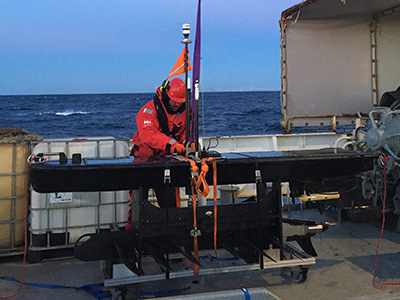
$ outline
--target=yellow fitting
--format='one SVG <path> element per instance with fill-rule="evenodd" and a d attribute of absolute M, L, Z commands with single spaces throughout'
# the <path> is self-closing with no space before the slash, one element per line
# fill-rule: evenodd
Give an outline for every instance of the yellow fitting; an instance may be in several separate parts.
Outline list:
<path fill-rule="evenodd" d="M 328 192 L 330 193 L 320 194 L 321 193 L 316 194 L 316 193 L 308 195 L 306 194 L 304 194 L 298 197 L 298 200 L 302 202 L 316 201 L 331 200 L 335 200 L 340 198 L 340 193 L 338 192 Z"/>

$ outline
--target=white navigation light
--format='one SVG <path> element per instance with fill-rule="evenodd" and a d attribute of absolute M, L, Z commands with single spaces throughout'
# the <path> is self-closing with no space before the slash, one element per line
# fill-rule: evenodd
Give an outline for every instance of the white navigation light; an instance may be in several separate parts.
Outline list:
<path fill-rule="evenodd" d="M 184 24 L 183 24 L 182 28 L 182 32 L 184 36 L 184 38 L 181 43 L 188 45 L 189 44 L 192 42 L 189 38 L 190 32 L 190 24 L 186 24 L 188 23 Z"/>
<path fill-rule="evenodd" d="M 182 32 L 185 37 L 185 38 L 189 38 L 188 37 L 190 33 L 190 24 L 186 24 L 188 23 L 182 25 Z"/>

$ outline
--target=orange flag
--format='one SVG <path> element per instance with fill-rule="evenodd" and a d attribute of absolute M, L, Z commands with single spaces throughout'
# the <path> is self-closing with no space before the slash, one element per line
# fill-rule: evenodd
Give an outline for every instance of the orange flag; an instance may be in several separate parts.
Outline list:
<path fill-rule="evenodd" d="M 184 60 L 185 62 L 185 48 L 184 48 L 181 53 L 178 59 L 170 72 L 166 78 L 168 79 L 170 78 L 184 73 L 185 71 L 184 64 L 185 66 Z M 190 63 L 189 56 L 188 58 L 188 71 L 192 70 L 192 68 Z M 189 55 L 189 50 L 188 53 Z"/>

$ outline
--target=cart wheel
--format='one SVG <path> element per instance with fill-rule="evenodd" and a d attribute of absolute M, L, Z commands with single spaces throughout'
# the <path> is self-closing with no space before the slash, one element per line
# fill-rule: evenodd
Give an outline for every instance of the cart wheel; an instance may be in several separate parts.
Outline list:
<path fill-rule="evenodd" d="M 302 283 L 306 281 L 308 274 L 308 269 L 307 269 L 301 268 L 303 269 L 296 269 L 291 271 L 291 277 L 292 281 L 296 282 L 297 283 Z"/>

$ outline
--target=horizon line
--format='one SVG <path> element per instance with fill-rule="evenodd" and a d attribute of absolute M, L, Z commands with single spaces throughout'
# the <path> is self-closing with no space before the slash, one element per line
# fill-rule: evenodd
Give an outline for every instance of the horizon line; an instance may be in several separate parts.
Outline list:
<path fill-rule="evenodd" d="M 39 94 L 34 93 L 30 94 L 31 93 L 23 94 L 0 94 L 0 97 L 17 96 L 47 96 L 68 95 L 122 95 L 127 94 L 125 95 L 132 94 L 152 94 L 156 92 L 103 92 L 95 93 L 85 92 L 83 93 L 72 93 L 68 94 L 62 93 L 37 93 Z M 235 91 L 209 91 L 199 92 L 202 93 L 236 93 L 255 92 L 282 92 L 279 90 L 247 90 L 249 91 L 241 90 L 237 90 Z"/>

